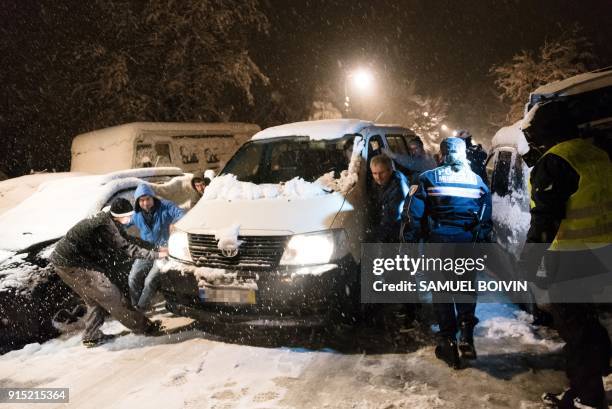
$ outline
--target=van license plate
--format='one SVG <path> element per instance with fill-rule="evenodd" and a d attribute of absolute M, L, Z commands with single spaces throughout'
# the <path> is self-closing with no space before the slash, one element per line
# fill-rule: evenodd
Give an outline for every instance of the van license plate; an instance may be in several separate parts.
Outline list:
<path fill-rule="evenodd" d="M 252 289 L 221 288 L 219 288 L 204 286 L 199 288 L 198 294 L 201 301 L 207 303 L 220 303 L 243 304 L 256 304 L 256 291 Z"/>

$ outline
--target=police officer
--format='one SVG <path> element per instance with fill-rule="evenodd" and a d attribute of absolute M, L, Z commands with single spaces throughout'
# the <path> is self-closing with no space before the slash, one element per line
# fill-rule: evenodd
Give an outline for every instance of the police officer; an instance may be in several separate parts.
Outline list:
<path fill-rule="evenodd" d="M 526 245 L 520 258 L 519 264 L 528 279 L 541 287 L 554 287 L 564 280 L 560 275 L 561 267 L 581 258 L 584 262 L 576 273 L 583 276 L 596 273 L 592 271 L 593 259 L 599 259 L 593 252 L 609 252 L 612 233 L 612 170 L 609 153 L 597 146 L 597 140 L 593 143 L 579 137 L 579 131 L 572 119 L 566 105 L 561 101 L 549 101 L 535 105 L 524 118 L 522 128 L 531 149 L 524 158 L 529 166 L 537 159 L 530 176 L 531 196 L 531 222 L 527 237 L 527 243 L 550 243 L 550 246 Z M 570 385 L 569 389 L 558 395 L 550 393 L 544 395 L 543 399 L 550 407 L 561 408 L 592 407 L 597 408 L 607 408 L 602 377 L 608 370 L 610 354 L 610 342 L 607 332 L 600 323 L 593 304 L 564 303 L 554 299 L 551 308 L 555 326 L 565 343 L 566 371 Z M 547 282 L 544 286 L 536 274 L 543 258 Z"/>
<path fill-rule="evenodd" d="M 485 184 L 488 183 L 487 179 L 486 166 L 487 152 L 483 149 L 481 144 L 473 145 L 472 137 L 471 133 L 467 130 L 459 130 L 457 133 L 457 137 L 463 139 L 466 145 L 467 154 L 467 158 L 470 164 L 472 171 L 481 177 Z"/>
<path fill-rule="evenodd" d="M 466 154 L 466 145 L 462 139 L 456 137 L 447 138 L 441 143 L 442 165 L 432 170 L 424 172 L 419 178 L 418 189 L 408 202 L 403 214 L 405 224 L 404 239 L 408 242 L 417 242 L 421 240 L 430 243 L 462 243 L 487 240 L 491 231 L 491 197 L 489 189 L 480 177 L 471 170 Z M 464 292 L 457 295 L 433 293 L 434 308 L 440 328 L 436 350 L 436 356 L 455 369 L 459 368 L 460 364 L 456 334 L 459 326 L 461 331 L 459 348 L 464 359 L 476 359 L 476 353 L 473 341 L 473 330 L 478 321 L 475 315 L 476 299 L 476 292 Z M 475 281 L 475 272 L 471 276 L 467 273 L 461 279 Z"/>

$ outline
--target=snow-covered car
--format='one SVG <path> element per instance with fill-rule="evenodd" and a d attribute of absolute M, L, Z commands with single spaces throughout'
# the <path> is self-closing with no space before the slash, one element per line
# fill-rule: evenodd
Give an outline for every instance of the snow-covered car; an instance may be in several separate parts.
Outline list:
<path fill-rule="evenodd" d="M 57 241 L 78 221 L 103 209 L 117 197 L 124 197 L 132 200 L 136 186 L 143 182 L 150 183 L 156 193 L 161 197 L 172 200 L 183 207 L 189 206 L 192 193 L 190 182 L 193 175 L 176 168 L 145 168 L 120 171 L 103 175 L 78 176 L 48 182 L 41 186 L 36 192 L 16 206 L 0 215 L 0 347 L 7 348 L 34 340 L 44 339 L 54 334 L 51 320 L 56 311 L 74 303 L 76 297 L 61 281 L 48 263 L 48 259 Z M 129 263 L 117 267 L 129 270 Z"/>
<path fill-rule="evenodd" d="M 0 215 L 18 204 L 34 193 L 41 186 L 46 182 L 65 178 L 86 175 L 86 173 L 78 172 L 46 172 L 42 173 L 36 173 L 19 177 L 4 180 L 0 181 Z"/>
<path fill-rule="evenodd" d="M 367 200 L 372 183 L 368 160 L 385 148 L 395 153 L 407 154 L 407 141 L 415 135 L 411 130 L 399 126 L 374 124 L 368 121 L 349 119 L 337 119 L 294 123 L 268 128 L 254 135 L 250 142 L 243 145 L 206 190 L 203 198 L 177 225 L 169 243 L 171 260 L 162 270 L 166 272 L 162 289 L 170 311 L 206 322 L 223 322 L 253 325 L 303 325 L 321 323 L 332 316 L 344 314 L 347 319 L 355 301 L 359 301 L 359 262 L 367 224 Z"/>

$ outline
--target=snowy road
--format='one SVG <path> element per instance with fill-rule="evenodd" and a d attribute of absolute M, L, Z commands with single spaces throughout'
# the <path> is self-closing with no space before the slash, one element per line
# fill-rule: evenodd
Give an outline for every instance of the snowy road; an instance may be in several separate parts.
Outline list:
<path fill-rule="evenodd" d="M 453 372 L 435 359 L 430 345 L 410 353 L 350 354 L 327 350 L 317 351 L 294 348 L 267 348 L 224 343 L 199 331 L 190 331 L 154 338 L 147 338 L 130 334 L 98 348 L 88 349 L 81 346 L 79 336 L 74 334 L 42 344 L 33 344 L 0 357 L 0 387 L 70 387 L 70 404 L 18 404 L 19 408 L 165 408 L 416 408 L 538 408 L 539 395 L 544 391 L 556 390 L 565 383 L 559 352 L 561 346 L 550 331 L 536 330 L 527 322 L 526 316 L 507 305 L 479 305 L 478 314 L 481 318 L 476 341 L 480 355 L 473 367 Z M 106 324 L 106 331 L 122 331 L 118 323 Z M 612 389 L 612 375 L 606 379 L 607 390 Z M 0 408 L 13 406 L 0 403 Z"/>

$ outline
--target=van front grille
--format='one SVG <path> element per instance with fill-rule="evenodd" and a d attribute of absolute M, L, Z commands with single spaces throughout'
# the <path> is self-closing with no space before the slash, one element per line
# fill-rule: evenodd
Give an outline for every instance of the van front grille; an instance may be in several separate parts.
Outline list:
<path fill-rule="evenodd" d="M 238 254 L 233 257 L 224 256 L 221 251 L 217 246 L 217 241 L 213 235 L 193 234 L 188 234 L 189 244 L 189 249 L 193 260 L 197 266 L 216 268 L 258 271 L 277 267 L 280 261 L 289 236 L 238 236 L 239 240 L 243 241 L 239 248 Z"/>

